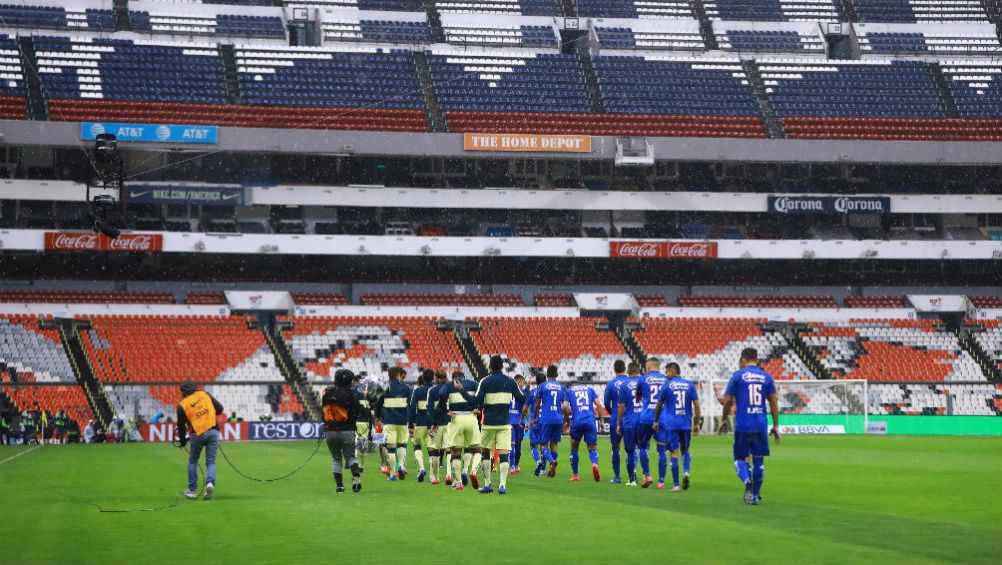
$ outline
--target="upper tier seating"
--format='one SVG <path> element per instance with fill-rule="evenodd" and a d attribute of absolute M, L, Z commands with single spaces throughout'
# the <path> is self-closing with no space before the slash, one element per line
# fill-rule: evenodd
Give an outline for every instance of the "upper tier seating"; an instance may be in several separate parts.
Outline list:
<path fill-rule="evenodd" d="M 389 368 L 395 366 L 404 367 L 407 371 L 407 380 L 414 381 L 421 368 L 443 369 L 449 372 L 459 371 L 470 374 L 453 334 L 436 328 L 437 319 L 428 317 L 296 317 L 293 328 L 283 330 L 285 339 L 307 377 L 312 380 L 331 380 L 337 369 L 346 368 L 363 377 L 383 378 Z"/>
<path fill-rule="evenodd" d="M 980 381 L 986 379 L 976 362 L 961 346 L 956 335 L 937 330 L 931 320 L 853 320 L 846 322 L 812 323 L 809 328 L 801 332 L 801 337 L 822 364 L 835 378 L 860 379 L 871 381 Z"/>
<path fill-rule="evenodd" d="M 557 36 L 552 26 L 534 25 L 521 25 L 514 23 L 487 21 L 481 26 L 453 26 L 447 25 L 443 27 L 447 43 L 465 45 L 480 45 L 500 47 L 558 47 Z"/>
<path fill-rule="evenodd" d="M 813 295 L 781 295 L 769 296 L 692 295 L 688 296 L 679 296 L 678 301 L 679 306 L 688 307 L 735 308 L 737 307 L 760 308 L 780 307 L 785 308 L 835 308 L 839 306 L 831 296 Z"/>
<path fill-rule="evenodd" d="M 903 23 L 926 22 L 940 23 L 947 22 L 988 22 L 988 16 L 979 0 L 947 0 L 943 1 L 927 0 L 853 0 L 860 22 L 892 22 Z"/>
<path fill-rule="evenodd" d="M 195 14 L 183 14 L 174 12 L 158 13 L 149 13 L 145 11 L 130 11 L 129 16 L 134 32 L 151 32 L 157 34 L 184 35 L 213 35 L 247 37 L 261 39 L 282 39 L 286 38 L 284 22 L 280 16 L 260 16 L 229 14 L 203 15 Z"/>
<path fill-rule="evenodd" d="M 596 319 L 580 318 L 480 318 L 481 330 L 470 333 L 486 364 L 491 356 L 499 355 L 506 360 L 505 372 L 510 375 L 523 374 L 528 380 L 532 369 L 544 371 L 549 364 L 557 364 L 560 380 L 608 380 L 612 374 L 612 365 L 616 359 L 629 359 L 616 335 L 610 331 L 598 331 Z"/>
<path fill-rule="evenodd" d="M 934 29 L 923 28 L 921 32 L 893 33 L 867 33 L 864 26 L 857 26 L 857 35 L 860 48 L 863 54 L 893 54 L 916 55 L 932 54 L 943 55 L 965 55 L 982 56 L 1002 53 L 1002 45 L 997 37 L 992 31 L 978 27 L 979 32 L 938 31 Z"/>
<path fill-rule="evenodd" d="M 905 308 L 909 307 L 908 299 L 904 296 L 897 295 L 895 296 L 847 296 L 844 301 L 845 307 L 856 308 Z"/>
<path fill-rule="evenodd" d="M 37 318 L 33 316 L 12 314 L 0 314 L 0 381 L 22 384 L 48 382 L 76 383 L 76 378 L 68 358 L 62 345 L 60 333 L 54 329 L 41 329 Z"/>
<path fill-rule="evenodd" d="M 78 423 L 81 429 L 94 417 L 82 387 L 76 384 L 70 385 L 12 385 L 4 383 L 2 390 L 20 411 L 32 407 L 37 401 L 39 408 L 53 414 L 60 410 L 65 410 L 74 421 Z"/>
<path fill-rule="evenodd" d="M 644 18 L 679 19 L 695 19 L 696 17 L 689 2 L 685 0 L 576 0 L 578 15 L 583 17 L 606 18 L 625 18 L 629 19 Z"/>
<path fill-rule="evenodd" d="M 419 293 L 392 293 L 384 294 L 368 293 L 361 296 L 361 304 L 373 306 L 391 306 L 396 305 L 419 306 L 493 306 L 497 307 L 520 306 L 525 305 L 520 295 L 516 294 L 441 294 Z"/>
<path fill-rule="evenodd" d="M 635 294 L 634 297 L 640 307 L 668 307 L 669 305 L 667 298 L 661 294 Z"/>
<path fill-rule="evenodd" d="M 741 350 L 748 347 L 757 348 L 761 366 L 777 379 L 813 379 L 813 375 L 779 333 L 763 332 L 760 325 L 764 320 L 749 319 L 669 318 L 641 318 L 630 320 L 640 323 L 644 329 L 633 334 L 645 355 L 658 358 L 662 363 L 662 368 L 669 362 L 677 362 L 681 366 L 682 376 L 695 380 L 727 380 L 738 367 Z"/>
<path fill-rule="evenodd" d="M 705 47 L 702 37 L 697 28 L 693 30 L 637 30 L 625 27 L 596 27 L 595 30 L 600 43 L 604 47 L 610 49 L 632 49 L 704 51 Z"/>
<path fill-rule="evenodd" d="M 560 9 L 557 0 L 434 0 L 436 9 L 441 13 L 463 13 L 535 16 L 560 16 Z"/>
<path fill-rule="evenodd" d="M 576 304 L 573 295 L 568 293 L 569 294 L 536 294 L 534 297 L 534 305 L 538 307 L 574 307 Z"/>
<path fill-rule="evenodd" d="M 426 21 L 413 21 L 358 19 L 355 15 L 339 14 L 338 15 L 322 21 L 321 25 L 324 42 L 360 42 L 406 44 L 426 44 L 431 42 L 431 31 Z"/>
<path fill-rule="evenodd" d="M 218 383 L 205 385 L 204 389 L 221 403 L 227 416 L 234 415 L 247 420 L 257 420 L 264 414 L 276 421 L 287 421 L 293 419 L 294 415 L 302 414 L 304 410 L 288 384 L 275 383 L 271 384 L 227 384 Z M 131 419 L 138 417 L 148 419 L 161 410 L 167 416 L 173 417 L 176 411 L 176 405 L 182 399 L 178 385 L 105 385 L 105 392 L 116 414 Z"/>
<path fill-rule="evenodd" d="M 989 62 L 973 62 L 951 61 L 942 63 L 941 68 L 961 118 L 987 119 L 985 123 L 994 124 L 996 129 L 1002 126 L 1002 62 L 996 60 Z"/>
<path fill-rule="evenodd" d="M 988 320 L 979 322 L 986 330 L 974 334 L 974 338 L 989 357 L 993 360 L 997 367 L 1002 368 L 1002 323 L 998 320 Z"/>
<path fill-rule="evenodd" d="M 1002 298 L 995 296 L 968 296 L 969 300 L 976 308 L 993 309 L 1002 309 Z"/>
<path fill-rule="evenodd" d="M 400 11 L 419 12 L 423 11 L 421 0 L 284 0 L 283 5 L 307 6 L 341 8 L 348 8 L 369 11 Z"/>
<path fill-rule="evenodd" d="M 83 9 L 72 7 L 36 6 L 30 5 L 1 3 L 0 8 L 0 18 L 7 27 L 15 27 L 37 29 L 49 28 L 94 31 L 114 31 L 116 23 L 113 11 L 109 9 Z"/>
<path fill-rule="evenodd" d="M 173 294 L 169 292 L 97 291 L 0 291 L 0 303 L 54 303 L 65 304 L 84 303 L 141 304 L 174 304 L 176 300 Z"/>
<path fill-rule="evenodd" d="M 228 303 L 223 292 L 219 291 L 209 291 L 193 292 L 195 291 L 187 293 L 185 301 L 186 304 L 209 305 L 224 305 Z"/>
<path fill-rule="evenodd" d="M 27 119 L 26 85 L 20 62 L 20 53 L 15 39 L 0 33 L 0 119 Z"/>
<path fill-rule="evenodd" d="M 732 21 L 794 21 L 817 22 L 839 22 L 845 20 L 840 1 L 836 0 L 705 0 L 704 4 L 708 18 Z"/>
<path fill-rule="evenodd" d="M 826 50 L 825 42 L 822 36 L 817 33 L 809 34 L 802 34 L 792 30 L 777 31 L 763 30 L 729 30 L 725 32 L 716 32 L 717 41 L 720 49 L 725 51 L 744 52 L 760 52 L 811 53 L 824 54 Z"/>
<path fill-rule="evenodd" d="M 297 305 L 345 305 L 349 303 L 347 297 L 341 293 L 327 293 L 305 292 L 291 292 L 292 301 Z"/>
<path fill-rule="evenodd" d="M 247 318 L 206 316 L 95 316 L 90 318 L 92 328 L 81 332 L 81 340 L 95 374 L 104 383 L 177 383 L 187 378 L 203 383 L 218 381 L 260 381 L 283 382 L 284 378 L 278 368 L 274 357 L 261 332 L 247 328 Z"/>
<path fill-rule="evenodd" d="M 1002 416 L 1002 384 L 878 384 L 869 386 L 868 394 L 871 414 L 915 415 L 939 415 Z M 947 396 L 953 396 L 952 401 L 948 401 Z M 952 403 L 952 413 L 947 409 Z"/>

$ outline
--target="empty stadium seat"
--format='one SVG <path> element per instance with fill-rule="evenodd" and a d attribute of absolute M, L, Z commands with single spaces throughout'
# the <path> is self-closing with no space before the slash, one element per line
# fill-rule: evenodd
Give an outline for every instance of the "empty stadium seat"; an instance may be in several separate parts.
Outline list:
<path fill-rule="evenodd" d="M 743 307 L 748 308 L 835 308 L 839 306 L 831 296 L 815 295 L 782 295 L 768 296 L 716 295 L 692 295 L 678 297 L 678 305 L 684 307 L 700 307 L 723 308 Z"/>
<path fill-rule="evenodd" d="M 286 39 L 285 26 L 279 10 L 272 16 L 232 14 L 216 14 L 182 13 L 175 11 L 165 12 L 129 11 L 129 17 L 133 31 L 170 35 L 206 35 L 243 37 L 261 39 Z"/>
<path fill-rule="evenodd" d="M 659 294 L 635 294 L 634 296 L 639 306 L 644 307 L 668 307 L 669 305 L 666 296 Z"/>
<path fill-rule="evenodd" d="M 846 20 L 839 0 L 704 0 L 706 15 L 711 19 L 734 21 L 842 22 Z"/>
<path fill-rule="evenodd" d="M 353 14 L 339 13 L 324 19 L 321 23 L 322 34 L 325 42 L 357 42 L 411 44 L 426 44 L 431 42 L 431 31 L 426 21 L 416 21 L 361 19 Z"/>
<path fill-rule="evenodd" d="M 536 294 L 534 297 L 534 305 L 538 307 L 574 307 L 576 304 L 572 294 Z"/>
<path fill-rule="evenodd" d="M 930 384 L 903 384 L 871 384 L 868 391 L 870 414 L 918 415 L 1002 416 L 1002 384 L 956 384 L 952 383 Z"/>
<path fill-rule="evenodd" d="M 292 2 L 286 2 L 286 4 L 293 4 L 297 6 L 344 8 L 368 11 L 396 11 L 419 12 L 423 11 L 421 0 L 295 0 Z"/>
<path fill-rule="evenodd" d="M 868 32 L 866 24 L 857 24 L 857 36 L 861 52 L 865 54 L 886 54 L 919 55 L 931 54 L 959 56 L 963 55 L 982 56 L 1002 53 L 1002 45 L 993 28 L 978 26 L 974 29 L 962 31 L 942 31 L 930 26 L 915 26 L 917 31 L 901 32 Z"/>
<path fill-rule="evenodd" d="M 40 329 L 39 319 L 31 315 L 0 314 L 0 378 L 3 382 L 24 384 L 33 383 L 76 383 L 76 377 L 63 347 L 60 333 L 54 329 Z"/>
<path fill-rule="evenodd" d="M 729 51 L 751 53 L 767 52 L 784 53 L 811 53 L 824 54 L 826 50 L 825 40 L 815 29 L 813 33 L 801 33 L 791 30 L 762 30 L 740 29 L 726 29 L 722 31 L 716 31 L 716 36 L 719 48 L 724 51 Z"/>
<path fill-rule="evenodd" d="M 560 16 L 560 9 L 556 0 L 434 0 L 435 7 L 440 13 L 493 14 L 519 16 Z"/>
<path fill-rule="evenodd" d="M 907 308 L 909 305 L 905 296 L 847 296 L 844 301 L 845 306 L 852 308 Z"/>
<path fill-rule="evenodd" d="M 895 22 L 904 23 L 927 22 L 939 23 L 948 22 L 972 22 L 987 23 L 988 17 L 980 0 L 917 1 L 913 0 L 853 0 L 860 22 Z"/>
<path fill-rule="evenodd" d="M 26 84 L 20 61 L 20 52 L 14 39 L 0 33 L 0 119 L 27 119 Z"/>
<path fill-rule="evenodd" d="M 690 29 L 650 30 L 632 29 L 628 27 L 612 27 L 596 26 L 595 31 L 601 45 L 606 48 L 615 49 L 676 50 L 701 52 L 706 49 L 703 39 L 698 27 L 698 23 L 693 20 L 693 25 Z"/>
<path fill-rule="evenodd" d="M 407 305 L 412 306 L 491 306 L 500 307 L 525 305 L 521 297 L 516 294 L 440 294 L 418 293 L 391 293 L 385 294 L 369 293 L 361 295 L 361 301 L 363 305 L 378 306 Z"/>
<path fill-rule="evenodd" d="M 20 411 L 32 407 L 37 402 L 40 409 L 45 410 L 53 414 L 60 410 L 65 410 L 73 420 L 77 422 L 82 429 L 94 416 L 82 387 L 76 384 L 70 385 L 16 385 L 4 383 L 2 390 Z"/>
<path fill-rule="evenodd" d="M 1002 369 L 1002 323 L 998 320 L 986 320 L 977 323 L 983 326 L 984 331 L 975 333 L 974 337 L 984 352 L 986 353 L 999 369 Z"/>
<path fill-rule="evenodd" d="M 171 292 L 99 291 L 0 291 L 0 303 L 56 303 L 65 304 L 84 303 L 135 304 L 173 304 L 177 301 Z"/>
<path fill-rule="evenodd" d="M 0 8 L 0 18 L 7 27 L 16 27 L 36 29 L 65 29 L 77 31 L 114 31 L 116 22 L 113 11 L 109 9 L 94 9 L 90 8 L 82 9 L 70 6 L 66 7 L 44 6 L 25 4 L 15 4 L 1 3 Z"/>
<path fill-rule="evenodd" d="M 341 293 L 294 292 L 293 292 L 291 294 L 293 302 L 297 305 L 345 305 L 349 303 L 347 297 Z"/>
<path fill-rule="evenodd" d="M 224 305 L 228 303 L 223 292 L 219 291 L 212 291 L 194 292 L 188 292 L 185 301 L 187 304 L 210 305 Z"/>
<path fill-rule="evenodd" d="M 532 25 L 521 25 L 517 23 L 508 23 L 503 21 L 493 22 L 487 20 L 482 25 L 474 26 L 466 26 L 443 24 L 446 41 L 453 44 L 464 45 L 479 45 L 499 47 L 557 47 L 557 35 L 552 26 Z"/>
<path fill-rule="evenodd" d="M 650 19 L 696 19 L 695 14 L 690 3 L 685 0 L 661 0 L 657 1 L 647 0 L 576 0 L 578 16 L 597 18 L 622 18 L 633 19 L 637 18 Z"/>
<path fill-rule="evenodd" d="M 977 308 L 994 309 L 1002 309 L 1002 298 L 995 296 L 970 296 L 969 299 L 972 304 Z"/>
<path fill-rule="evenodd" d="M 262 416 L 267 416 L 276 421 L 288 421 L 303 413 L 303 408 L 288 384 L 277 383 L 265 384 L 232 384 L 216 383 L 205 385 L 204 390 L 217 399 L 224 407 L 224 413 L 228 417 L 232 415 L 248 420 L 257 420 Z M 147 419 L 161 411 L 167 416 L 173 417 L 176 411 L 176 405 L 181 399 L 180 388 L 176 385 L 105 385 L 104 390 L 116 415 L 132 419 L 139 417 Z"/>

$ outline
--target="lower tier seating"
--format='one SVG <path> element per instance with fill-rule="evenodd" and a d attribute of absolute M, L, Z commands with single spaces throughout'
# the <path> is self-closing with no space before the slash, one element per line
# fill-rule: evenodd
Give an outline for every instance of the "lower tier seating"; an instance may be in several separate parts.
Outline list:
<path fill-rule="evenodd" d="M 974 338 L 999 369 L 1002 369 L 1002 323 L 998 320 L 988 320 L 979 322 L 986 330 L 975 334 Z"/>
<path fill-rule="evenodd" d="M 908 303 L 907 298 L 903 296 L 847 296 L 844 301 L 845 306 L 852 308 L 908 308 Z"/>
<path fill-rule="evenodd" d="M 227 417 L 234 416 L 248 420 L 257 420 L 266 415 L 275 421 L 288 421 L 303 413 L 303 408 L 288 384 L 280 383 L 254 384 L 232 384 L 217 383 L 205 385 L 204 390 L 215 397 L 223 406 Z M 129 419 L 141 417 L 147 420 L 162 410 L 165 416 L 174 417 L 177 403 L 182 399 L 177 384 L 167 385 L 110 385 L 105 387 L 105 392 L 116 414 Z"/>
<path fill-rule="evenodd" d="M 41 329 L 37 317 L 24 315 L 0 314 L 0 381 L 20 384 L 50 382 L 77 383 L 69 360 L 62 345 L 61 337 L 58 331 L 53 329 Z"/>
<path fill-rule="evenodd" d="M 1002 416 L 1002 384 L 944 384 L 885 384 L 871 385 L 868 390 L 870 414 L 914 415 L 935 415 Z"/>
<path fill-rule="evenodd" d="M 634 296 L 639 306 L 644 307 L 668 307 L 669 305 L 666 296 L 659 294 L 636 294 Z"/>
<path fill-rule="evenodd" d="M 534 296 L 534 305 L 538 307 L 574 307 L 576 304 L 572 294 L 538 294 Z"/>
<path fill-rule="evenodd" d="M 54 414 L 60 410 L 65 410 L 73 420 L 79 424 L 81 429 L 94 417 L 86 398 L 83 388 L 78 385 L 16 385 L 4 383 L 2 390 L 15 407 L 21 410 L 34 407 L 36 401 L 39 408 Z"/>
<path fill-rule="evenodd" d="M 347 297 L 341 293 L 325 293 L 303 292 L 291 292 L 292 301 L 297 305 L 344 305 L 348 304 Z"/>

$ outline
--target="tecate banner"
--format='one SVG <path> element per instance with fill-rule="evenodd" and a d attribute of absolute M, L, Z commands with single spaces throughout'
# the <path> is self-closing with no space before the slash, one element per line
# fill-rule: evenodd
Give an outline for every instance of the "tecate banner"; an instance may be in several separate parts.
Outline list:
<path fill-rule="evenodd" d="M 100 234 L 89 232 L 44 232 L 44 250 L 49 251 L 113 251 L 136 252 L 159 252 L 163 250 L 163 234 L 121 234 L 117 239 L 112 239 Z"/>
<path fill-rule="evenodd" d="M 610 257 L 617 258 L 642 259 L 712 259 L 718 256 L 717 242 L 696 241 L 610 241 Z"/>
<path fill-rule="evenodd" d="M 82 122 L 81 127 L 81 140 L 94 140 L 97 135 L 109 133 L 115 135 L 118 141 L 124 142 L 182 143 L 201 144 L 216 144 L 218 137 L 218 126 L 148 124 L 126 123 L 92 122 Z"/>
<path fill-rule="evenodd" d="M 768 196 L 768 210 L 773 213 L 786 214 L 882 214 L 891 213 L 890 197 L 874 197 L 860 196 L 856 197 L 840 196 Z"/>
<path fill-rule="evenodd" d="M 809 434 L 816 435 L 845 434 L 845 427 L 842 425 L 796 425 L 792 426 L 780 426 L 780 434 Z"/>
<path fill-rule="evenodd" d="M 318 422 L 250 422 L 249 427 L 249 440 L 289 440 L 318 439 L 325 434 L 322 423 Z"/>
<path fill-rule="evenodd" d="M 147 187 L 140 186 L 128 188 L 125 193 L 126 202 L 132 204 L 155 204 L 159 205 L 170 204 L 213 206 L 242 206 L 244 202 L 244 189 L 240 187 L 191 187 Z"/>

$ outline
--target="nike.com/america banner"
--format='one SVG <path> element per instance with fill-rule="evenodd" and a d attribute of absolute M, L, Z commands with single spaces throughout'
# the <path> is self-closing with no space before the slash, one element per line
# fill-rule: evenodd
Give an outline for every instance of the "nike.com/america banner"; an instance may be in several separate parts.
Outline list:
<path fill-rule="evenodd" d="M 125 201 L 130 204 L 171 204 L 213 206 L 242 206 L 244 202 L 244 189 L 240 187 L 187 187 L 179 186 L 171 187 L 132 185 L 125 192 Z"/>

